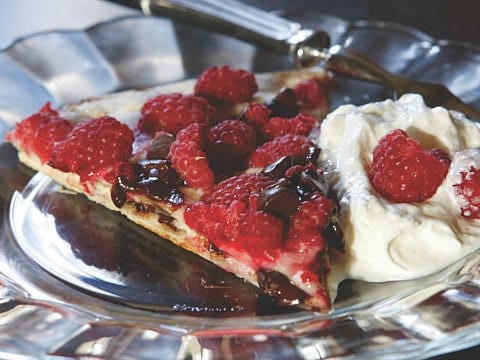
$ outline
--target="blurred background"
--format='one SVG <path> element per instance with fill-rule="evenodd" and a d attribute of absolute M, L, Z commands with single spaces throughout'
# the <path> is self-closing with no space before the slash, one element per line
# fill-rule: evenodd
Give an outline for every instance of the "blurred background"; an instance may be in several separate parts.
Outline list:
<path fill-rule="evenodd" d="M 243 0 L 243 2 L 268 10 L 303 8 L 309 7 L 350 20 L 373 19 L 394 21 L 415 27 L 436 38 L 466 41 L 480 44 L 480 0 L 322 0 Z M 107 20 L 118 16 L 134 14 L 138 11 L 117 4 L 134 4 L 137 0 L 118 0 L 114 2 L 102 0 L 0 0 L 0 47 L 4 46 L 15 38 L 35 32 L 56 29 L 82 29 L 98 22 Z"/>

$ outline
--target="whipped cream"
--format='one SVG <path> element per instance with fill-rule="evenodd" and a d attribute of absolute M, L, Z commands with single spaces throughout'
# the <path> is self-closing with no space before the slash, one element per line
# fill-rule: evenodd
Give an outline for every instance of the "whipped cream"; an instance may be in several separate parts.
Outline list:
<path fill-rule="evenodd" d="M 439 270 L 456 260 L 480 247 L 480 220 L 470 220 L 461 216 L 461 202 L 452 185 L 460 181 L 460 172 L 468 170 L 472 164 L 480 164 L 480 150 L 466 150 L 480 147 L 480 129 L 460 114 L 439 107 L 431 109 L 425 105 L 421 96 L 408 93 L 396 101 L 389 100 L 360 106 L 344 105 L 328 115 L 322 124 L 318 141 L 322 151 L 320 160 L 325 168 L 327 181 L 338 196 L 340 211 L 339 221 L 344 233 L 345 253 L 333 251 L 331 282 L 338 282 L 345 278 L 358 279 L 375 282 L 416 278 Z M 452 160 L 448 175 L 433 197 L 420 204 L 393 203 L 379 196 L 369 182 L 368 169 L 372 160 L 372 152 L 379 139 L 389 131 L 397 128 L 402 129 L 428 149 L 440 148 L 448 152 Z"/>

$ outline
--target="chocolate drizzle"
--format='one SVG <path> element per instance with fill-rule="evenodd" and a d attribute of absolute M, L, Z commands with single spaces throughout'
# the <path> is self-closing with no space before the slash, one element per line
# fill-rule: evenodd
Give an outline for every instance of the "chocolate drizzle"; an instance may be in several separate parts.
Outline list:
<path fill-rule="evenodd" d="M 113 203 L 116 207 L 121 208 L 125 203 L 127 199 L 127 195 L 125 190 L 123 188 L 117 180 L 113 185 L 111 189 L 111 198 Z"/>
<path fill-rule="evenodd" d="M 312 146 L 306 156 L 296 156 L 298 157 L 285 156 L 265 167 L 261 174 L 274 178 L 278 180 L 273 188 L 287 188 L 295 192 L 299 200 L 304 200 L 311 192 L 319 192 L 325 195 L 328 193 L 328 187 L 324 178 L 322 170 L 317 169 L 314 165 L 318 158 L 320 151 L 318 147 Z M 302 170 L 294 173 L 286 177 L 287 170 L 296 165 L 300 165 L 306 167 Z M 278 196 L 279 190 L 275 191 L 270 186 L 265 192 L 269 194 Z M 289 198 L 294 199 L 290 195 L 290 191 L 283 191 L 283 193 L 288 194 Z"/>
<path fill-rule="evenodd" d="M 174 136 L 170 134 L 166 133 L 158 136 L 153 139 L 149 149 L 148 150 L 146 156 L 147 159 L 166 159 L 169 153 L 171 145 L 174 140 Z"/>
<path fill-rule="evenodd" d="M 304 291 L 300 290 L 297 286 L 290 282 L 286 276 L 274 270 L 258 269 L 256 273 L 259 286 L 263 292 L 277 299 L 278 302 L 282 305 L 297 305 L 303 303 L 308 296 Z"/>
<path fill-rule="evenodd" d="M 329 246 L 339 251 L 344 252 L 345 244 L 344 239 L 343 232 L 341 228 L 338 223 L 338 211 L 336 208 L 331 215 L 331 219 L 329 223 L 322 231 L 322 235 L 327 242 Z"/>
<path fill-rule="evenodd" d="M 280 92 L 270 101 L 266 103 L 266 106 L 272 110 L 270 117 L 274 117 L 278 116 L 286 118 L 291 118 L 298 114 L 300 109 L 297 103 L 296 95 L 292 89 L 287 87 Z"/>
<path fill-rule="evenodd" d="M 311 193 L 315 192 L 319 192 L 325 196 L 329 196 L 329 189 L 322 170 L 312 166 L 318 159 L 320 152 L 318 147 L 312 146 L 306 156 L 302 157 L 296 157 L 286 156 L 281 158 L 264 168 L 261 174 L 277 179 L 276 183 L 266 189 L 260 194 L 259 201 L 259 208 L 264 211 L 272 213 L 287 220 L 298 208 L 302 201 L 306 200 Z M 340 251 L 344 251 L 344 246 L 343 233 L 338 223 L 338 211 L 334 210 L 331 216 L 329 224 L 323 229 L 322 234 L 329 246 Z M 287 170 L 296 165 L 301 165 L 305 167 L 292 174 L 286 175 Z"/>
<path fill-rule="evenodd" d="M 286 186 L 276 185 L 272 187 L 265 189 L 260 196 L 260 208 L 264 211 L 268 212 L 287 219 L 295 212 L 300 204 L 300 199 L 297 193 L 293 190 Z"/>
<path fill-rule="evenodd" d="M 291 156 L 285 156 L 268 165 L 263 169 L 262 174 L 276 179 L 280 178 L 284 176 L 286 171 L 293 165 L 293 161 Z"/>
<path fill-rule="evenodd" d="M 113 203 L 119 208 L 123 206 L 127 199 L 127 192 L 137 193 L 142 194 L 157 200 L 165 200 L 174 205 L 179 205 L 183 203 L 183 197 L 178 187 L 185 185 L 184 181 L 180 177 L 171 165 L 170 161 L 162 159 L 147 159 L 134 164 L 133 167 L 135 174 L 135 179 L 129 178 L 121 174 L 117 176 L 116 180 L 111 189 L 111 195 Z"/>

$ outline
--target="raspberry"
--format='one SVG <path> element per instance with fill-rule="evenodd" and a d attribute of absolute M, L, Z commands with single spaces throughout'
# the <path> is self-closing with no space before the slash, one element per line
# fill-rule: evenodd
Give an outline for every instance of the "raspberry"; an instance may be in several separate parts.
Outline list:
<path fill-rule="evenodd" d="M 58 114 L 55 110 L 51 109 L 50 103 L 47 102 L 38 112 L 24 119 L 20 122 L 16 124 L 15 129 L 11 132 L 7 133 L 6 138 L 7 141 L 15 141 L 19 142 L 23 146 L 25 150 L 30 150 L 30 142 L 33 137 L 35 132 L 38 127 L 56 118 L 57 118 Z"/>
<path fill-rule="evenodd" d="M 329 223 L 331 211 L 336 207 L 335 203 L 330 199 L 318 192 L 315 192 L 306 200 L 301 203 L 298 209 L 292 216 L 289 225 L 297 231 L 310 230 L 315 230 L 320 231 Z"/>
<path fill-rule="evenodd" d="M 175 138 L 176 141 L 184 142 L 188 142 L 190 141 L 196 143 L 199 147 L 203 147 L 204 139 L 205 127 L 199 124 L 193 124 L 178 132 Z"/>
<path fill-rule="evenodd" d="M 290 222 L 290 226 L 285 246 L 286 250 L 293 250 L 302 252 L 306 252 L 310 248 L 315 250 L 315 252 L 324 252 L 327 246 L 321 232 L 328 224 L 330 221 L 332 211 L 336 206 L 334 202 L 317 191 L 311 195 L 308 199 L 302 202 L 297 210 L 291 217 Z"/>
<path fill-rule="evenodd" d="M 137 125 L 139 130 L 153 136 L 157 132 L 163 130 L 172 134 L 176 134 L 180 130 L 193 123 L 197 123 L 205 125 L 211 125 L 216 119 L 218 115 L 215 107 L 210 104 L 207 100 L 201 97 L 190 95 L 183 95 L 179 93 L 168 94 L 160 95 L 146 101 L 141 110 L 141 117 Z"/>
<path fill-rule="evenodd" d="M 304 113 L 300 113 L 292 118 L 275 117 L 268 120 L 268 122 L 264 125 L 262 129 L 264 134 L 268 139 L 272 139 L 276 137 L 288 134 L 308 135 L 312 130 L 316 122 L 316 119 L 309 115 Z"/>
<path fill-rule="evenodd" d="M 104 178 L 108 173 L 116 168 L 131 156 L 134 137 L 133 133 L 127 125 L 121 123 L 112 117 L 105 116 L 103 117 L 95 118 L 79 123 L 75 125 L 67 138 L 55 144 L 51 158 L 48 163 L 51 166 L 66 172 L 75 172 L 80 176 L 82 183 L 100 178 Z"/>
<path fill-rule="evenodd" d="M 212 67 L 203 72 L 198 79 L 194 91 L 195 95 L 204 97 L 210 100 L 232 104 L 247 101 L 253 96 L 258 89 L 254 75 L 251 73 L 241 69 L 234 70 L 228 66 L 224 66 L 222 67 Z"/>
<path fill-rule="evenodd" d="M 327 109 L 329 105 L 327 90 L 325 84 L 318 79 L 313 78 L 308 80 L 303 81 L 296 85 L 293 89 L 297 98 L 297 102 L 300 107 L 303 111 L 310 111 L 319 108 Z"/>
<path fill-rule="evenodd" d="M 264 189 L 274 184 L 275 180 L 260 174 L 244 174 L 229 178 L 216 185 L 208 192 L 203 195 L 199 202 L 187 208 L 184 215 L 186 223 L 213 242 L 220 250 L 231 253 L 247 252 L 255 263 L 260 264 L 266 261 L 272 261 L 281 247 L 283 239 L 283 223 L 281 219 L 272 214 L 257 209 L 257 199 Z"/>
<path fill-rule="evenodd" d="M 460 183 L 454 185 L 456 194 L 460 196 L 462 200 L 461 212 L 464 217 L 474 219 L 480 219 L 480 170 L 472 166 L 468 171 L 463 171 L 460 173 L 461 177 Z"/>
<path fill-rule="evenodd" d="M 282 220 L 272 214 L 261 211 L 249 211 L 241 219 L 239 223 L 239 232 L 238 241 L 241 245 L 258 263 L 262 263 L 264 261 L 271 261 L 275 260 L 277 250 L 280 249 L 283 244 L 283 224 Z"/>
<path fill-rule="evenodd" d="M 50 158 L 51 158 L 55 144 L 60 141 L 66 138 L 73 128 L 73 124 L 66 120 L 59 117 L 59 118 L 49 121 L 49 122 L 38 127 L 32 141 L 32 149 L 39 157 L 42 163 L 47 163 Z"/>
<path fill-rule="evenodd" d="M 447 174 L 450 164 L 450 160 L 445 152 L 441 150 L 428 151 L 417 142 L 409 138 L 405 131 L 397 129 L 386 134 L 379 142 L 373 151 L 373 158 L 369 173 L 371 182 L 376 191 L 385 198 L 394 202 L 421 202 L 433 196 Z"/>
<path fill-rule="evenodd" d="M 207 188 L 214 185 L 215 180 L 213 172 L 210 167 L 206 154 L 202 149 L 205 128 L 199 124 L 195 123 L 182 130 L 177 135 L 176 140 L 172 143 L 168 157 L 171 160 L 173 168 L 183 177 L 188 186 L 196 188 Z"/>
<path fill-rule="evenodd" d="M 229 206 L 234 200 L 242 201 L 241 202 L 248 206 L 250 197 L 257 195 L 269 186 L 274 184 L 275 180 L 269 177 L 259 174 L 245 174 L 243 175 L 238 175 L 227 179 L 214 186 L 210 192 L 206 193 L 202 196 L 201 201 L 207 203 L 216 203 Z"/>
<path fill-rule="evenodd" d="M 231 239 L 231 235 L 227 231 L 227 227 L 231 222 L 227 224 L 227 219 L 229 214 L 229 210 L 228 206 L 217 204 L 207 204 L 200 202 L 187 207 L 184 213 L 184 218 L 187 225 L 194 229 L 199 233 L 205 236 L 219 248 L 221 248 L 221 244 L 226 243 Z"/>
<path fill-rule="evenodd" d="M 209 160 L 213 168 L 227 172 L 231 169 L 238 169 L 243 167 L 246 158 L 253 150 L 255 146 L 255 131 L 247 124 L 239 120 L 226 120 L 210 128 L 206 137 L 206 148 Z"/>
<path fill-rule="evenodd" d="M 314 145 L 312 141 L 303 135 L 287 134 L 276 138 L 264 144 L 253 152 L 249 159 L 248 163 L 249 167 L 264 167 L 285 156 L 290 156 L 294 157 L 299 156 L 307 156 L 310 148 Z"/>
<path fill-rule="evenodd" d="M 186 208 L 184 215 L 185 221 L 189 226 L 212 241 L 216 247 L 229 254 L 246 252 L 256 264 L 260 265 L 266 261 L 270 262 L 275 259 L 276 254 L 278 250 L 282 245 L 283 229 L 283 224 L 281 220 L 273 215 L 265 212 L 256 210 L 248 207 L 242 201 L 234 200 L 228 205 L 217 203 L 210 203 L 200 202 Z"/>
<path fill-rule="evenodd" d="M 257 103 L 250 103 L 243 112 L 242 117 L 249 125 L 256 129 L 261 129 L 268 121 L 272 110 L 265 105 Z"/>
<path fill-rule="evenodd" d="M 287 238 L 285 241 L 284 248 L 288 251 L 305 253 L 310 251 L 316 253 L 320 252 L 323 253 L 327 248 L 327 244 L 320 231 L 309 229 L 302 231 L 295 231 L 295 229 L 291 229 L 288 233 Z M 310 254 L 309 254 L 311 258 L 315 254 Z"/>
<path fill-rule="evenodd" d="M 58 112 L 50 108 L 50 103 L 46 103 L 38 112 L 23 120 L 17 124 L 15 130 L 7 134 L 7 141 L 15 141 L 19 142 L 24 150 L 29 153 L 35 153 L 40 159 L 42 163 L 46 163 L 51 156 L 54 144 L 58 141 L 63 140 L 71 130 L 73 126 L 70 122 L 62 118 Z"/>
<path fill-rule="evenodd" d="M 281 117 L 290 118 L 296 116 L 299 112 L 299 107 L 297 103 L 296 95 L 292 89 L 287 87 L 278 92 L 275 97 L 266 103 L 266 105 L 272 112 L 270 116 L 273 117 L 279 116 Z"/>

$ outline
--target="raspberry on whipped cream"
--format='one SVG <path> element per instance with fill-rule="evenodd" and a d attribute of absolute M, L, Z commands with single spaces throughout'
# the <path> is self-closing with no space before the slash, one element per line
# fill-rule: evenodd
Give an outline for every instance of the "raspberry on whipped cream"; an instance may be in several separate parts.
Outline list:
<path fill-rule="evenodd" d="M 361 106 L 345 105 L 328 115 L 322 124 L 318 141 L 322 151 L 320 161 L 325 168 L 327 181 L 337 195 L 340 207 L 339 222 L 344 232 L 345 253 L 335 252 L 332 259 L 332 283 L 345 278 L 350 278 L 376 282 L 409 279 L 433 273 L 474 250 L 480 246 L 480 222 L 468 219 L 461 215 L 461 203 L 453 185 L 459 182 L 459 171 L 469 171 L 468 157 L 463 150 L 480 147 L 480 130 L 475 124 L 457 113 L 451 112 L 439 107 L 432 109 L 426 106 L 420 95 L 406 94 L 397 101 L 388 100 Z M 380 138 L 394 129 L 401 129 L 427 149 L 441 149 L 451 157 L 452 163 L 445 179 L 432 197 L 420 203 L 395 203 L 378 195 L 370 182 L 368 170 L 372 162 L 372 153 Z"/>

